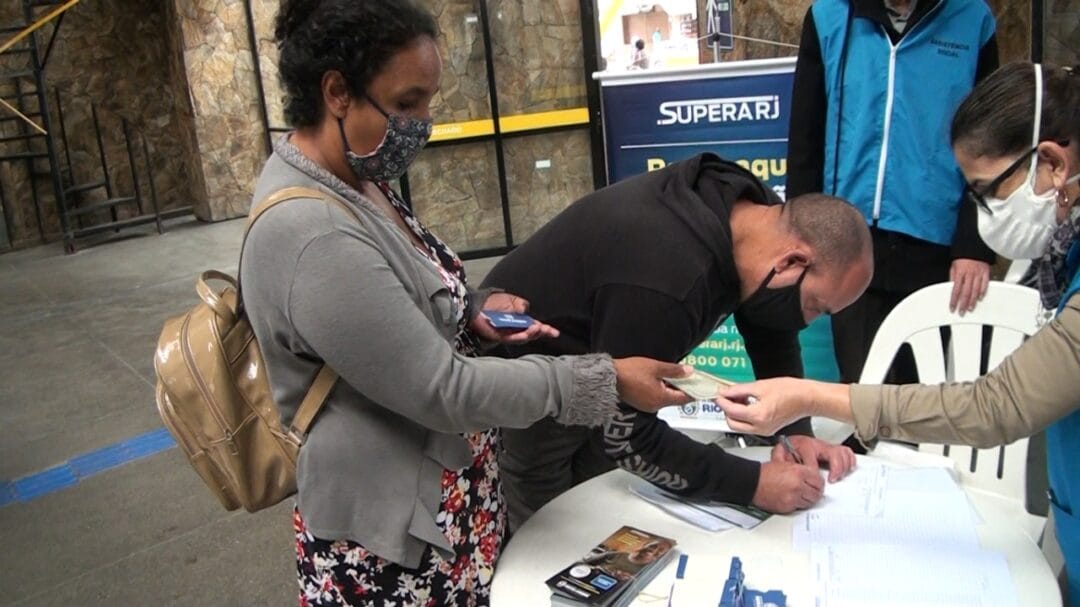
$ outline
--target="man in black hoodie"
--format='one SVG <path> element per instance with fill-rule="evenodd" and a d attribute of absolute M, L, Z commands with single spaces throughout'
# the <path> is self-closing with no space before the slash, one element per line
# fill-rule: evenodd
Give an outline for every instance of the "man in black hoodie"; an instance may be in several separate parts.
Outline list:
<path fill-rule="evenodd" d="M 483 285 L 502 289 L 529 300 L 531 315 L 561 330 L 559 338 L 505 348 L 502 354 L 515 357 L 531 353 L 558 355 L 605 351 L 615 356 L 641 355 L 668 361 L 680 361 L 733 312 L 757 378 L 803 375 L 797 334 L 813 317 L 845 308 L 864 291 L 873 271 L 869 232 L 859 213 L 840 199 L 818 195 L 805 196 L 786 204 L 745 169 L 707 153 L 609 186 L 574 203 L 491 269 Z M 832 481 L 845 474 L 855 460 L 849 450 L 812 439 L 808 419 L 787 428 L 800 456 L 809 465 L 796 465 L 782 449 L 774 449 L 773 461 L 763 464 L 730 455 L 717 446 L 697 443 L 653 416 L 623 406 L 614 420 L 602 428 L 569 427 L 543 421 L 525 429 L 504 429 L 500 463 L 513 529 L 556 495 L 617 465 L 677 494 L 756 506 L 779 513 L 809 507 L 820 498 L 823 486 L 816 465 L 828 464 Z"/>

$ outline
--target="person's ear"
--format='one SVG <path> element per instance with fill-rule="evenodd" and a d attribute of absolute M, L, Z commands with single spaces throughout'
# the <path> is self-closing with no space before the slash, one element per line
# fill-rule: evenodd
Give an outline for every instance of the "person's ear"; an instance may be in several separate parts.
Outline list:
<path fill-rule="evenodd" d="M 770 282 L 770 287 L 775 288 L 789 286 L 796 283 L 813 261 L 813 256 L 808 246 L 800 242 L 791 248 L 772 264 L 773 276 Z"/>
<path fill-rule="evenodd" d="M 801 274 L 802 270 L 810 266 L 813 260 L 813 250 L 806 243 L 799 241 L 792 245 L 777 262 L 774 266 L 776 273 L 779 274 L 795 270 L 797 274 Z"/>
<path fill-rule="evenodd" d="M 1070 177 L 1069 172 L 1069 154 L 1070 150 L 1056 141 L 1044 141 L 1039 144 L 1037 152 L 1040 160 L 1044 162 L 1050 169 L 1052 184 L 1055 189 L 1059 189 L 1064 186 L 1066 180 Z"/>
<path fill-rule="evenodd" d="M 324 104 L 331 115 L 337 119 L 343 119 L 351 102 L 351 98 L 346 81 L 341 73 L 335 70 L 329 70 L 323 74 L 321 81 L 321 89 Z"/>

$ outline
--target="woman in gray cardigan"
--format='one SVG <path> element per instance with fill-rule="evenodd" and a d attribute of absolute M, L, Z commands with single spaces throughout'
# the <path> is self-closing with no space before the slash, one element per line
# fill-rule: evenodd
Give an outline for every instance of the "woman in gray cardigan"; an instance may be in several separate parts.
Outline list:
<path fill-rule="evenodd" d="M 284 0 L 276 22 L 280 75 L 287 94 L 285 113 L 295 130 L 277 142 L 256 187 L 255 202 L 291 185 L 315 188 L 351 204 L 361 219 L 319 200 L 294 199 L 272 208 L 255 225 L 246 241 L 241 270 L 245 300 L 284 422 L 289 423 L 319 368 L 325 363 L 341 377 L 311 429 L 299 456 L 297 508 L 294 513 L 301 604 L 485 605 L 506 523 L 496 461 L 498 426 L 524 427 L 547 415 L 567 424 L 601 424 L 615 413 L 619 399 L 648 412 L 689 398 L 665 386 L 660 378 L 687 374 L 684 367 L 641 358 L 613 360 L 605 355 L 503 359 L 476 357 L 481 341 L 519 342 L 558 334 L 542 322 L 512 336 L 499 333 L 477 313 L 482 308 L 524 312 L 528 302 L 504 293 L 481 294 L 468 289 L 460 260 L 416 218 L 389 184 L 401 176 L 431 134 L 430 103 L 438 89 L 441 70 L 433 18 L 409 0 Z"/>

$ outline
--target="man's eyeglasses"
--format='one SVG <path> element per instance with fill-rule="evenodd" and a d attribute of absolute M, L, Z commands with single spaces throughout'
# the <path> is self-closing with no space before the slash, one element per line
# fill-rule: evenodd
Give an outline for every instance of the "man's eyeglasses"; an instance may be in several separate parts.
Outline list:
<path fill-rule="evenodd" d="M 983 187 L 977 189 L 968 184 L 965 184 L 965 198 L 977 205 L 980 209 L 992 215 L 991 209 L 985 199 L 988 195 L 992 196 L 997 190 L 1003 182 L 1010 178 L 1018 169 L 1026 163 L 1031 155 L 1038 150 L 1037 146 L 1027 151 L 1018 158 L 1008 167 Z"/>

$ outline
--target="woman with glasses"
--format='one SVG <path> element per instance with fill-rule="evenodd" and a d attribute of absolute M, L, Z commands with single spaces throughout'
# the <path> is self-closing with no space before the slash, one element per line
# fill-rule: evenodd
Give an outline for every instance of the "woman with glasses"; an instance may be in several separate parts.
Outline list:
<path fill-rule="evenodd" d="M 1009 258 L 1033 260 L 1036 283 L 1044 306 L 1058 315 L 993 370 L 975 382 L 943 385 L 839 385 L 787 378 L 768 380 L 729 388 L 717 399 L 734 431 L 769 434 L 803 416 L 818 415 L 854 424 L 859 438 L 867 442 L 882 434 L 898 440 L 968 444 L 979 447 L 997 446 L 1046 430 L 1051 503 L 1057 538 L 1066 560 L 1066 605 L 1080 606 L 1080 203 L 1080 75 L 1077 70 L 1020 62 L 1004 66 L 979 84 L 960 106 L 952 121 L 951 140 L 955 156 L 968 184 L 968 199 L 977 206 L 980 236 L 999 254 Z M 751 406 L 744 405 L 752 396 L 758 401 Z"/>

